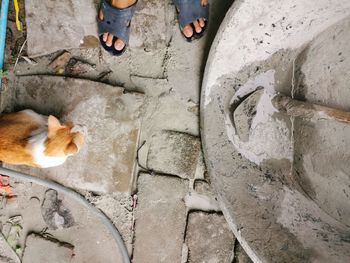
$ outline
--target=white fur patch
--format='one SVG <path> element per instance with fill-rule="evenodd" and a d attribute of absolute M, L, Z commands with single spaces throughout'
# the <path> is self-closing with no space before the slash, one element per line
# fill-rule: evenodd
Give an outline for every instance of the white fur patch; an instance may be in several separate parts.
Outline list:
<path fill-rule="evenodd" d="M 46 128 L 45 130 L 41 128 L 33 132 L 33 136 L 30 138 L 29 142 L 31 146 L 32 154 L 34 161 L 34 163 L 42 168 L 47 168 L 61 165 L 62 164 L 66 161 L 67 157 L 68 156 L 56 157 L 48 156 L 44 154 L 45 148 L 44 143 L 47 137 L 47 132 Z"/>

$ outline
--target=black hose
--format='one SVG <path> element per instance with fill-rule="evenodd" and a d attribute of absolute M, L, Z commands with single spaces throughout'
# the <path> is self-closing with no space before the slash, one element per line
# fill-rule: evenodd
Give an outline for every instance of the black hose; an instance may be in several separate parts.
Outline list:
<path fill-rule="evenodd" d="M 118 230 L 104 213 L 90 203 L 82 196 L 78 193 L 74 191 L 55 182 L 43 179 L 29 175 L 23 173 L 0 167 L 0 174 L 24 181 L 29 182 L 35 183 L 39 185 L 53 189 L 66 195 L 76 200 L 76 201 L 84 206 L 95 214 L 108 229 L 114 238 L 121 253 L 122 258 L 124 263 L 130 263 L 129 256 L 125 245 Z"/>

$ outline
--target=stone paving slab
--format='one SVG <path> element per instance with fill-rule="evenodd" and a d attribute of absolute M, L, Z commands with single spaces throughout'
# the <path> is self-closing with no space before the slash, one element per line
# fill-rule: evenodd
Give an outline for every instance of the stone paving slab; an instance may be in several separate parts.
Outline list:
<path fill-rule="evenodd" d="M 235 238 L 228 226 L 223 215 L 215 213 L 191 212 L 189 215 L 185 241 L 188 247 L 188 261 L 186 262 L 192 263 L 207 262 L 214 263 L 233 262 L 234 254 L 234 248 Z"/>
<path fill-rule="evenodd" d="M 174 175 L 184 178 L 193 178 L 195 174 L 199 158 L 201 146 L 199 138 L 188 134 L 175 131 L 170 131 L 164 130 L 153 135 L 148 154 L 147 163 L 148 168 L 158 172 Z"/>
<path fill-rule="evenodd" d="M 151 263 L 164 262 L 181 262 L 182 247 L 186 223 L 186 209 L 183 200 L 188 188 L 186 181 L 176 178 L 161 176 L 154 176 L 146 174 L 141 174 L 138 179 L 138 205 L 136 209 L 136 224 L 133 262 L 138 263 L 153 262 Z"/>
<path fill-rule="evenodd" d="M 128 192 L 134 167 L 139 130 L 139 111 L 143 101 L 143 95 L 135 93 L 129 93 L 123 94 L 123 88 L 114 87 L 104 84 L 86 80 L 45 76 L 18 77 L 16 84 L 17 89 L 14 108 L 19 109 L 29 108 L 46 115 L 52 114 L 64 120 L 70 120 L 83 126 L 87 133 L 85 145 L 78 154 L 70 158 L 62 166 L 46 169 L 41 169 L 13 167 L 37 176 L 46 177 L 57 181 L 69 187 L 98 192 Z"/>
<path fill-rule="evenodd" d="M 53 260 L 57 263 L 65 263 L 74 262 L 73 258 L 74 252 L 74 247 L 67 243 L 59 243 L 58 240 L 53 241 L 52 239 L 47 239 L 39 235 L 35 234 L 31 234 L 27 237 L 25 251 L 22 262 L 25 263 L 45 263 L 49 262 Z"/>
<path fill-rule="evenodd" d="M 83 47 L 98 47 L 99 43 L 97 37 L 96 8 L 93 0 L 76 1 L 64 0 L 59 1 L 51 0 L 44 1 L 36 0 L 25 1 L 28 48 L 28 54 L 33 57 L 52 53 L 59 50 Z"/>

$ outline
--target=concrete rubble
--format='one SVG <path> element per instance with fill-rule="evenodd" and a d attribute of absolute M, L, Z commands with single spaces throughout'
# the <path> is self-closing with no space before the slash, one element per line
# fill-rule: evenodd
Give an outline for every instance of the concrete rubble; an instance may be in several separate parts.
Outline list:
<path fill-rule="evenodd" d="M 113 57 L 99 47 L 97 39 L 96 20 L 99 1 L 44 1 L 30 0 L 20 4 L 27 35 L 22 35 L 20 43 L 27 39 L 27 44 L 20 55 L 18 49 L 11 46 L 11 56 L 18 56 L 17 68 L 12 68 L 8 85 L 0 95 L 0 112 L 31 108 L 42 114 L 53 114 L 64 121 L 69 120 L 80 125 L 86 137 L 86 144 L 79 154 L 69 159 L 64 165 L 46 170 L 22 167 L 5 166 L 37 176 L 56 181 L 77 191 L 107 215 L 121 233 L 132 262 L 229 262 L 241 262 L 242 249 L 226 223 L 206 170 L 201 146 L 199 122 L 199 105 L 200 89 L 206 57 L 220 23 L 231 4 L 231 0 L 211 1 L 210 20 L 207 36 L 191 45 L 185 42 L 179 30 L 173 1 L 139 1 L 131 26 L 130 45 L 124 57 Z M 8 249 L 6 237 L 0 242 L 1 254 L 10 258 L 7 262 L 47 262 L 51 258 L 55 258 L 55 262 L 94 262 L 98 263 L 121 262 L 120 254 L 113 239 L 105 227 L 92 213 L 62 194 L 33 184 L 9 180 L 16 198 L 5 198 L 0 213 L 1 231 L 7 233 L 9 219 L 19 215 L 22 221 L 15 240 L 20 250 Z M 9 21 L 10 30 L 15 30 L 13 23 Z M 11 60 L 7 65 L 11 68 L 15 62 Z"/>

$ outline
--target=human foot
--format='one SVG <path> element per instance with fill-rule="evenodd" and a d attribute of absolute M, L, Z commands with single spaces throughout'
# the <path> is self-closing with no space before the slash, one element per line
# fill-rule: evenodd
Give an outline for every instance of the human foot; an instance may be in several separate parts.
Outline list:
<path fill-rule="evenodd" d="M 121 55 L 125 51 L 129 38 L 129 29 L 132 16 L 134 12 L 136 0 L 112 0 L 108 3 L 107 0 L 103 0 L 101 6 L 99 13 L 98 20 L 98 24 L 99 30 L 100 40 L 102 47 L 114 55 Z"/>
<path fill-rule="evenodd" d="M 190 42 L 195 39 L 199 39 L 203 35 L 207 25 L 208 19 L 209 9 L 208 0 L 194 0 L 190 1 L 182 0 L 175 0 L 175 4 L 179 15 L 179 22 L 181 31 L 186 40 Z"/>

